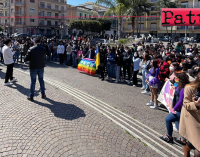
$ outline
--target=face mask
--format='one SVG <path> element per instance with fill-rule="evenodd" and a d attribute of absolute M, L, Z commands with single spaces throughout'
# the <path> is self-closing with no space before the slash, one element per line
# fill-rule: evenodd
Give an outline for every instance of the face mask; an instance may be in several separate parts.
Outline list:
<path fill-rule="evenodd" d="M 134 54 L 134 57 L 137 57 L 137 54 Z"/>
<path fill-rule="evenodd" d="M 170 67 L 172 66 L 169 67 L 170 71 L 174 71 L 174 67 Z"/>

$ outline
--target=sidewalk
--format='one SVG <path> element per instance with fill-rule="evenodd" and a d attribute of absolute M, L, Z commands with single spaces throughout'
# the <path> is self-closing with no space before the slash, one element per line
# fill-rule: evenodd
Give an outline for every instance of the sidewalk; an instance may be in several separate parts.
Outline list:
<path fill-rule="evenodd" d="M 5 67 L 0 72 L 1 95 L 0 93 L 0 128 L 1 126 L 0 135 L 0 156 L 49 156 L 61 156 L 65 157 L 72 156 L 78 157 L 83 156 L 90 157 L 101 156 L 99 157 L 108 156 L 115 157 L 119 156 L 123 157 L 128 156 L 132 157 L 135 156 L 159 156 L 157 153 L 147 146 L 140 142 L 135 138 L 133 138 L 122 129 L 96 111 L 57 88 L 48 84 L 45 84 L 47 99 L 43 101 L 39 92 L 39 85 L 38 80 L 36 86 L 36 95 L 34 103 L 26 100 L 27 95 L 29 94 L 30 76 L 15 70 L 14 71 L 14 76 L 20 81 L 10 87 L 4 86 Z"/>

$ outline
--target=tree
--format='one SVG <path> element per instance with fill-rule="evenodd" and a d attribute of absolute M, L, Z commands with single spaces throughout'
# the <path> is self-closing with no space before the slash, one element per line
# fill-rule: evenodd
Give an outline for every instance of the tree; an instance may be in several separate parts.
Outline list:
<path fill-rule="evenodd" d="M 98 3 L 106 5 L 108 8 L 109 6 L 109 8 L 104 15 L 106 16 L 109 15 L 109 16 L 111 15 L 115 15 L 118 20 L 118 32 L 119 38 L 121 37 L 121 33 L 122 21 L 122 17 L 125 13 L 126 12 L 126 8 L 124 4 L 119 1 L 121 0 L 97 0 L 96 3 Z"/>
<path fill-rule="evenodd" d="M 110 30 L 112 22 L 111 21 L 111 20 L 103 18 L 100 18 L 96 20 L 99 21 L 101 23 L 102 31 Z"/>
<path fill-rule="evenodd" d="M 178 0 L 176 0 L 173 2 L 170 1 L 172 0 L 161 0 L 163 1 L 158 1 L 156 5 L 156 10 L 159 10 L 159 12 L 161 8 L 181 8 L 182 7 L 178 2 Z M 169 35 L 168 30 L 166 25 L 166 30 L 169 38 Z M 171 27 L 171 38 L 172 36 L 172 25 Z M 161 15 L 161 12 L 160 13 Z"/>
<path fill-rule="evenodd" d="M 150 13 L 151 6 L 152 6 L 151 4 L 146 1 L 148 0 L 119 0 L 119 2 L 123 3 L 125 5 L 126 9 L 126 14 L 130 16 L 131 16 L 132 26 L 132 36 L 134 35 L 135 21 L 136 17 L 134 16 L 141 16 L 142 13 L 145 12 L 148 14 Z M 140 19 L 140 30 L 141 28 L 141 17 Z"/>
<path fill-rule="evenodd" d="M 0 26 L 0 31 L 3 32 L 4 28 Z"/>
<path fill-rule="evenodd" d="M 101 23 L 99 21 L 95 20 L 74 20 L 72 21 L 71 21 L 69 25 L 71 29 L 76 29 L 84 31 L 82 32 L 86 31 L 99 32 L 101 31 Z"/>

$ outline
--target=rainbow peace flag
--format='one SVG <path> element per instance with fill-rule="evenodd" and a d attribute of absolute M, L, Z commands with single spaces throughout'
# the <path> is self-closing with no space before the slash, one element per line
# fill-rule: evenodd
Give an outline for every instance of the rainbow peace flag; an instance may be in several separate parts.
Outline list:
<path fill-rule="evenodd" d="M 78 65 L 78 69 L 79 71 L 93 75 L 95 75 L 96 70 L 96 66 L 95 61 L 94 59 L 85 58 L 81 60 Z"/>

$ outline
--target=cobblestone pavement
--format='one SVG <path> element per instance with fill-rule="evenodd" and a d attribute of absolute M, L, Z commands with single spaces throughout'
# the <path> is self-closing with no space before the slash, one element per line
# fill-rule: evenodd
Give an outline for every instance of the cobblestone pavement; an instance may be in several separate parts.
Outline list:
<path fill-rule="evenodd" d="M 14 69 L 14 76 L 20 81 L 9 87 L 3 86 L 5 71 L 4 67 L 2 72 L 0 70 L 0 82 L 1 86 L 0 103 L 0 156 L 49 156 L 62 156 L 66 157 L 70 156 L 81 157 L 79 156 L 92 157 L 99 156 L 101 157 L 106 156 L 115 157 L 119 156 L 124 157 L 143 156 L 148 157 L 157 156 L 161 156 L 158 154 L 139 139 L 133 137 L 129 133 L 95 110 L 56 87 L 46 83 L 46 93 L 48 98 L 44 100 L 40 98 L 38 81 L 36 85 L 36 95 L 34 103 L 27 101 L 26 98 L 29 92 L 30 80 L 29 75 L 20 72 Z M 58 67 L 54 67 L 54 70 L 58 71 Z"/>

